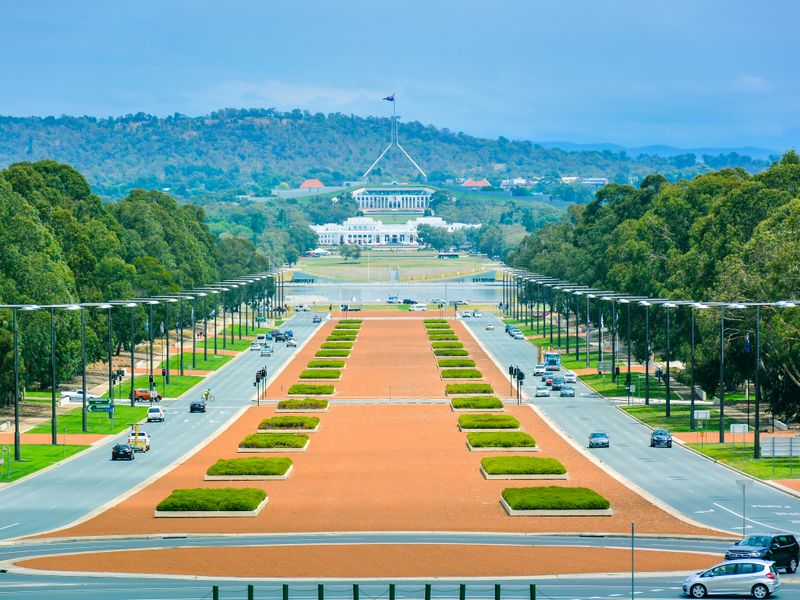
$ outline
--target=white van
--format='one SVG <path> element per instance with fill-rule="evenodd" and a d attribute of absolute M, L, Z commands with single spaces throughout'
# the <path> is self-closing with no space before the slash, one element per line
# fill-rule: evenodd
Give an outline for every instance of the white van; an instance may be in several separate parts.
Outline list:
<path fill-rule="evenodd" d="M 427 310 L 427 305 L 425 304 L 419 304 L 419 303 L 410 306 L 409 310 L 412 311 L 418 312 Z"/>
<path fill-rule="evenodd" d="M 256 339 L 257 344 L 261 345 L 266 344 L 267 340 L 266 338 L 266 334 L 260 333 L 262 334 L 257 334 Z"/>

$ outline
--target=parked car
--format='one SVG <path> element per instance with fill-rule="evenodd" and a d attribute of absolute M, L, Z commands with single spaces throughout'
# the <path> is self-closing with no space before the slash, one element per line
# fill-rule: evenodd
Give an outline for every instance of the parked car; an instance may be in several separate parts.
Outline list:
<path fill-rule="evenodd" d="M 536 376 L 541 376 L 545 374 L 546 372 L 545 365 L 543 364 L 535 364 L 533 370 L 533 375 Z"/>
<path fill-rule="evenodd" d="M 564 377 L 556 376 L 552 378 L 552 388 L 555 392 L 560 390 L 564 387 L 565 383 Z"/>
<path fill-rule="evenodd" d="M 249 349 L 251 351 L 259 351 L 261 348 L 261 344 L 257 342 L 252 342 Z"/>
<path fill-rule="evenodd" d="M 321 315 L 317 314 L 316 314 L 313 316 L 312 323 L 316 324 L 317 323 L 321 323 L 322 319 Z"/>
<path fill-rule="evenodd" d="M 609 437 L 607 433 L 600 431 L 596 431 L 589 434 L 589 448 L 608 448 L 610 445 Z"/>
<path fill-rule="evenodd" d="M 560 397 L 575 397 L 576 393 L 574 387 L 569 386 L 565 386 L 561 388 L 560 393 Z"/>
<path fill-rule="evenodd" d="M 575 384 L 577 383 L 577 377 L 576 373 L 572 372 L 566 372 L 564 375 L 564 379 L 566 383 Z"/>
<path fill-rule="evenodd" d="M 61 397 L 64 398 L 65 397 L 71 400 L 82 400 L 83 396 L 83 390 L 81 389 L 71 391 L 61 391 Z M 86 399 L 96 399 L 100 398 L 100 396 L 86 392 Z"/>
<path fill-rule="evenodd" d="M 541 385 L 536 387 L 535 393 L 535 397 L 550 397 L 550 389 L 546 386 L 541 386 Z"/>
<path fill-rule="evenodd" d="M 487 323 L 485 327 L 485 330 L 489 331 L 493 331 L 494 329 L 494 324 L 491 323 Z"/>
<path fill-rule="evenodd" d="M 135 456 L 134 450 L 129 444 L 123 443 L 117 443 L 112 448 L 111 460 L 134 460 Z"/>
<path fill-rule="evenodd" d="M 515 329 L 516 327 L 513 325 L 509 323 L 508 322 L 505 326 L 505 332 L 508 333 L 511 329 Z"/>
<path fill-rule="evenodd" d="M 134 390 L 134 401 L 153 402 L 159 402 L 161 398 L 157 391 L 158 390 L 149 390 L 145 388 L 139 388 Z"/>
<path fill-rule="evenodd" d="M 300 312 L 308 312 L 311 310 L 309 305 L 305 304 L 301 305 L 298 305 L 295 309 L 295 311 Z"/>
<path fill-rule="evenodd" d="M 164 408 L 160 406 L 151 406 L 147 412 L 147 422 L 151 422 L 156 421 L 162 422 L 165 420 L 166 412 Z"/>
<path fill-rule="evenodd" d="M 794 535 L 786 533 L 764 533 L 748 535 L 726 551 L 725 560 L 747 559 L 756 558 L 767 561 L 774 561 L 776 568 L 784 568 L 787 573 L 795 573 L 800 563 L 800 547 Z"/>
<path fill-rule="evenodd" d="M 650 447 L 661 447 L 672 448 L 672 439 L 670 433 L 665 429 L 656 429 L 651 432 L 650 441 Z"/>
<path fill-rule="evenodd" d="M 406 298 L 402 300 L 402 304 L 407 305 L 413 305 L 417 303 L 415 300 L 407 298 Z"/>
<path fill-rule="evenodd" d="M 192 400 L 189 407 L 189 413 L 199 412 L 206 413 L 206 402 L 200 398 L 196 400 Z"/>
<path fill-rule="evenodd" d="M 150 436 L 145 432 L 140 430 L 137 432 L 133 431 L 129 434 L 127 442 L 135 451 L 146 452 L 150 450 Z"/>
<path fill-rule="evenodd" d="M 780 585 L 779 575 L 775 566 L 771 561 L 751 559 L 725 562 L 685 578 L 683 585 L 683 592 L 693 598 L 703 598 L 712 594 L 735 595 L 751 595 L 756 598 L 765 598 L 779 589 Z"/>
<path fill-rule="evenodd" d="M 297 347 L 297 341 L 293 338 L 291 338 L 287 340 L 287 347 Z"/>

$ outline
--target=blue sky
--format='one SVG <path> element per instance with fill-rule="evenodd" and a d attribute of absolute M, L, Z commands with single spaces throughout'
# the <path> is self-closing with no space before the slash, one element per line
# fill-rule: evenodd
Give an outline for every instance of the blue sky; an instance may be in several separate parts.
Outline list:
<path fill-rule="evenodd" d="M 256 107 L 386 115 L 390 106 L 380 98 L 395 90 L 401 117 L 482 136 L 628 145 L 669 144 L 675 146 L 759 146 L 777 150 L 800 145 L 799 1 L 678 0 L 580 1 L 442 0 L 360 1 L 208 0 L 40 0 L 33 2 L 3 1 L 0 16 L 0 115 L 119 115 L 133 112 L 203 114 L 222 107 Z"/>

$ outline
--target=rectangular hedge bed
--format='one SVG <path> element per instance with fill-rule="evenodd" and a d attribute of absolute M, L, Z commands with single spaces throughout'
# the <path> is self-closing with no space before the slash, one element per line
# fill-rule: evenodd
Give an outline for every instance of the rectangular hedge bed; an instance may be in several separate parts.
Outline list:
<path fill-rule="evenodd" d="M 241 453 L 262 452 L 300 452 L 305 451 L 310 442 L 308 436 L 303 434 L 283 433 L 275 433 L 271 434 L 263 433 L 257 433 L 246 436 L 239 444 L 237 452 Z"/>
<path fill-rule="evenodd" d="M 325 340 L 329 342 L 344 341 L 352 342 L 356 340 L 357 336 L 348 334 L 346 335 L 340 335 L 331 333 Z"/>
<path fill-rule="evenodd" d="M 463 342 L 453 341 L 432 341 L 431 344 L 432 348 L 436 349 L 449 348 L 463 348 L 464 346 Z"/>
<path fill-rule="evenodd" d="M 362 324 L 358 323 L 345 323 L 341 322 L 334 326 L 334 330 L 359 330 Z"/>
<path fill-rule="evenodd" d="M 300 395 L 333 395 L 335 389 L 333 385 L 321 384 L 294 384 L 288 389 L 288 394 L 293 396 Z"/>
<path fill-rule="evenodd" d="M 433 352 L 435 356 L 454 357 L 466 357 L 470 355 L 467 350 L 456 348 L 442 348 L 440 349 L 434 349 Z"/>
<path fill-rule="evenodd" d="M 320 421 L 318 417 L 294 416 L 277 416 L 262 420 L 258 427 L 257 433 L 274 433 L 288 431 L 303 433 L 314 432 L 318 430 Z"/>
<path fill-rule="evenodd" d="M 338 321 L 338 324 L 359 324 L 359 325 L 363 323 L 363 319 L 342 319 Z"/>
<path fill-rule="evenodd" d="M 323 412 L 328 410 L 328 400 L 312 398 L 305 398 L 303 399 L 298 399 L 282 400 L 278 402 L 276 412 Z"/>
<path fill-rule="evenodd" d="M 468 448 L 472 451 L 495 451 L 499 449 L 505 451 L 524 451 L 533 452 L 538 451 L 535 440 L 529 434 L 521 432 L 476 432 L 467 434 L 467 442 Z"/>
<path fill-rule="evenodd" d="M 234 481 L 287 479 L 293 468 L 292 460 L 285 458 L 278 458 L 246 457 L 248 458 L 220 459 L 208 469 L 204 478 L 207 481 Z"/>
<path fill-rule="evenodd" d="M 439 318 L 440 319 L 433 318 L 429 318 L 431 319 L 424 319 L 423 322 L 427 324 L 432 323 L 447 323 L 447 321 L 448 320 Z"/>
<path fill-rule="evenodd" d="M 334 369 L 304 369 L 299 375 L 300 380 L 338 380 L 341 376 L 341 371 Z"/>
<path fill-rule="evenodd" d="M 343 369 L 346 363 L 342 360 L 313 360 L 308 363 L 307 368 L 314 369 Z"/>
<path fill-rule="evenodd" d="M 471 359 L 440 359 L 438 363 L 439 368 L 460 368 L 475 367 L 475 361 Z"/>
<path fill-rule="evenodd" d="M 262 511 L 268 500 L 267 494 L 263 490 L 255 488 L 196 488 L 192 489 L 176 489 L 166 498 L 157 505 L 154 516 L 158 518 L 207 518 L 230 517 L 255 517 Z"/>
<path fill-rule="evenodd" d="M 481 372 L 476 369 L 444 369 L 440 371 L 441 379 L 480 379 L 482 376 Z"/>
<path fill-rule="evenodd" d="M 349 357 L 350 351 L 348 350 L 335 350 L 323 349 L 319 350 L 315 353 L 315 357 L 324 358 L 332 357 L 341 358 L 345 358 Z"/>
<path fill-rule="evenodd" d="M 445 390 L 448 395 L 465 394 L 492 394 L 493 390 L 490 384 L 486 383 L 464 383 L 462 384 L 447 384 Z"/>
<path fill-rule="evenodd" d="M 448 333 L 449 334 L 429 335 L 428 337 L 430 342 L 437 341 L 458 341 L 459 338 L 454 334 Z"/>
<path fill-rule="evenodd" d="M 462 411 L 467 412 L 491 410 L 503 411 L 503 402 L 494 396 L 473 396 L 471 397 L 454 398 L 451 402 L 451 407 L 454 412 Z"/>
<path fill-rule="evenodd" d="M 425 328 L 429 330 L 451 329 L 451 327 L 448 323 L 444 322 L 445 323 L 424 323 Z"/>
<path fill-rule="evenodd" d="M 502 493 L 501 503 L 506 511 L 510 516 L 612 516 L 613 512 L 610 508 L 608 500 L 589 488 L 577 487 L 573 488 L 569 487 L 548 486 L 546 487 L 520 488 L 505 488 Z"/>
<path fill-rule="evenodd" d="M 458 419 L 459 428 L 463 431 L 492 430 L 515 430 L 519 429 L 520 425 L 519 421 L 511 415 L 485 414 L 472 414 L 468 415 L 461 415 Z"/>
<path fill-rule="evenodd" d="M 321 346 L 322 349 L 337 349 L 341 350 L 345 349 L 348 350 L 352 349 L 353 342 L 324 342 Z"/>
<path fill-rule="evenodd" d="M 485 479 L 517 479 L 540 480 L 567 479 L 566 470 L 562 463 L 553 458 L 524 456 L 495 456 L 481 459 L 481 472 Z"/>

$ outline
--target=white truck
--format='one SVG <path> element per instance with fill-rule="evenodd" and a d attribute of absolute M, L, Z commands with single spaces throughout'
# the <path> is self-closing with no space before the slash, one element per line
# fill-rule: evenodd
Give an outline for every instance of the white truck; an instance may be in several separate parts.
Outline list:
<path fill-rule="evenodd" d="M 71 391 L 61 391 L 61 398 L 67 398 L 71 401 L 81 401 L 83 397 L 83 390 L 81 389 Z M 95 399 L 100 398 L 100 396 L 86 392 L 86 399 Z"/>

